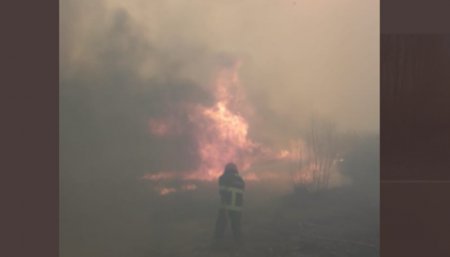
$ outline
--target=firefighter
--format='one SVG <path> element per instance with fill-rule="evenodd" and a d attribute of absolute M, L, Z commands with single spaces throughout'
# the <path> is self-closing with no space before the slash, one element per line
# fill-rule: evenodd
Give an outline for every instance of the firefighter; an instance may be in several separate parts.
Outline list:
<path fill-rule="evenodd" d="M 223 239 L 224 233 L 229 222 L 231 226 L 233 237 L 238 246 L 242 244 L 241 237 L 241 222 L 243 202 L 243 196 L 245 185 L 244 180 L 239 175 L 237 167 L 234 163 L 228 163 L 225 167 L 223 174 L 219 177 L 219 189 L 221 204 L 218 213 L 214 235 L 215 245 Z"/>

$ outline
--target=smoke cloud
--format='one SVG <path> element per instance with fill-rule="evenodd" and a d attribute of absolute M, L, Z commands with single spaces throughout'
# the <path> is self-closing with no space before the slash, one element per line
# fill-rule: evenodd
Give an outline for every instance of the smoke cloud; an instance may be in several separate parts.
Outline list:
<path fill-rule="evenodd" d="M 213 97 L 210 82 L 215 70 L 233 60 L 238 59 L 243 63 L 240 72 L 241 85 L 253 115 L 248 115 L 250 135 L 259 141 L 274 143 L 296 137 L 312 115 L 318 115 L 334 121 L 343 129 L 377 132 L 378 128 L 378 4 L 372 1 L 285 1 L 229 1 L 223 2 L 185 1 L 80 1 L 66 0 L 61 2 L 61 51 L 61 115 L 63 127 L 65 122 L 74 122 L 73 109 L 67 109 L 70 101 L 79 101 L 77 107 L 86 109 L 78 115 L 85 117 L 89 116 L 98 123 L 103 118 L 108 119 L 110 127 L 104 128 L 103 134 L 117 130 L 133 137 L 143 136 L 150 117 L 162 117 L 171 113 L 183 121 L 182 104 L 189 103 L 212 104 Z M 160 151 L 170 151 L 174 157 L 180 149 L 168 149 L 156 144 Z M 193 165 L 184 160 L 179 166 Z M 189 124 L 184 122 L 183 127 L 189 130 Z M 117 133 L 113 140 L 122 140 Z M 72 129 L 83 124 L 73 124 Z"/>
<path fill-rule="evenodd" d="M 336 124 L 341 130 L 361 131 L 377 134 L 379 123 L 379 2 L 367 0 L 329 0 L 301 1 L 267 0 L 192 1 L 172 0 L 96 0 L 61 0 L 60 5 L 60 164 L 62 249 L 86 249 L 86 243 L 81 240 L 89 230 L 89 237 L 97 242 L 100 248 L 102 244 L 119 248 L 123 244 L 111 244 L 112 235 L 123 235 L 131 246 L 141 239 L 134 238 L 134 229 L 139 232 L 143 226 L 137 220 L 146 220 L 141 215 L 146 212 L 129 214 L 125 207 L 146 206 L 146 202 L 133 203 L 148 198 L 138 194 L 148 186 L 138 178 L 175 178 L 189 171 L 198 171 L 204 159 L 198 151 L 198 143 L 211 141 L 207 135 L 199 134 L 199 128 L 217 112 L 217 74 L 224 70 L 230 70 L 238 63 L 239 88 L 230 92 L 234 97 L 223 118 L 232 118 L 243 126 L 237 136 L 244 144 L 254 150 L 247 155 L 253 158 L 259 156 L 255 149 L 278 158 L 289 158 L 290 141 L 302 139 L 312 117 L 321 117 Z M 160 184 L 161 194 L 169 195 L 178 190 L 185 192 L 197 190 L 198 184 L 189 182 L 178 186 Z M 286 168 L 281 164 L 264 162 L 255 167 L 271 178 L 279 176 L 272 171 Z M 192 116 L 192 109 L 206 111 L 210 116 Z M 64 252 L 69 256 L 88 255 L 92 252 L 70 253 Z M 348 166 L 360 167 L 364 164 L 348 162 Z M 133 228 L 120 225 L 117 221 L 132 224 Z M 290 182 L 290 177 L 286 177 L 283 186 Z M 255 173 L 249 173 L 249 181 Z"/>
<path fill-rule="evenodd" d="M 120 181 L 155 171 L 181 172 L 198 169 L 201 162 L 205 162 L 198 152 L 198 124 L 194 124 L 189 110 L 194 106 L 212 107 L 216 98 L 214 80 L 218 70 L 228 68 L 239 62 L 239 92 L 232 92 L 239 103 L 233 105 L 236 114 L 244 116 L 248 126 L 248 137 L 261 144 L 285 148 L 291 141 L 302 137 L 312 116 L 320 116 L 335 123 L 343 130 L 378 132 L 378 3 L 371 1 L 347 0 L 338 2 L 330 1 L 192 1 L 186 2 L 177 0 L 165 1 L 84 1 L 64 0 L 60 6 L 60 110 L 62 171 L 86 172 L 104 179 L 105 174 L 115 174 L 109 178 Z"/>

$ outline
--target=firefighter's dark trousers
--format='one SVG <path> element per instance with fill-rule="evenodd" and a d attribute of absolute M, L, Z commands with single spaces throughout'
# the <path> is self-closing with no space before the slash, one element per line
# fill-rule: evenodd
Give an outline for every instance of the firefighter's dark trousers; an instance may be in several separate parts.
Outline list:
<path fill-rule="evenodd" d="M 218 216 L 216 222 L 215 233 L 214 235 L 215 239 L 219 240 L 223 238 L 224 236 L 225 231 L 228 224 L 228 221 L 230 221 L 231 228 L 233 236 L 236 242 L 240 242 L 241 240 L 241 218 L 242 214 L 241 211 L 229 210 L 227 210 L 223 208 L 221 208 L 220 210 L 219 208 Z"/>

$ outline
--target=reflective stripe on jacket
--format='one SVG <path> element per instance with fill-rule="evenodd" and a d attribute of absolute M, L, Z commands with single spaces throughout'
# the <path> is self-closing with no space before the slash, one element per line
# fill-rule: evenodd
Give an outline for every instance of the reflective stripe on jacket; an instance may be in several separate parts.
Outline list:
<path fill-rule="evenodd" d="M 231 187 L 224 186 L 220 186 L 220 191 L 224 192 L 226 194 L 230 194 L 230 200 L 229 202 L 222 200 L 222 204 L 221 207 L 225 209 L 230 210 L 240 211 L 242 210 L 243 196 L 244 190 L 242 189 Z"/>
<path fill-rule="evenodd" d="M 219 184 L 221 199 L 221 208 L 229 210 L 242 211 L 244 190 L 245 184 L 241 177 L 237 175 L 232 176 L 222 176 L 219 180 Z"/>

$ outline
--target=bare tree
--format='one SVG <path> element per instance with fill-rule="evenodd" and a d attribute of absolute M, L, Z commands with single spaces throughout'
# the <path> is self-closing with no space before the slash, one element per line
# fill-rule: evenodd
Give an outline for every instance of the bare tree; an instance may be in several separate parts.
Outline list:
<path fill-rule="evenodd" d="M 305 137 L 306 145 L 305 149 L 299 146 L 298 171 L 301 173 L 306 173 L 308 175 L 308 179 L 304 181 L 296 179 L 294 187 L 306 187 L 311 191 L 320 191 L 329 188 L 331 175 L 336 166 L 338 158 L 339 151 L 337 134 L 337 130 L 335 124 L 331 122 L 322 119 L 312 118 L 310 122 L 308 130 Z M 305 161 L 302 157 L 305 153 L 308 157 Z"/>

